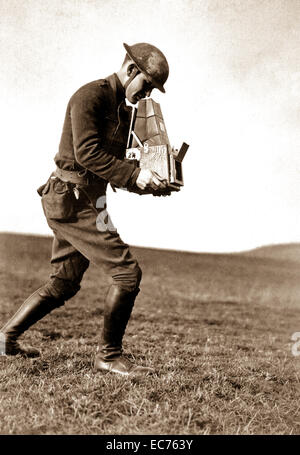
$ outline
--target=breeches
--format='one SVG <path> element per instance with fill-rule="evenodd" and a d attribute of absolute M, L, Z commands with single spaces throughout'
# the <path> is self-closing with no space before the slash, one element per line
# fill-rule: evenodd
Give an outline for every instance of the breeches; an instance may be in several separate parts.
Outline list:
<path fill-rule="evenodd" d="M 51 214 L 45 210 L 44 201 L 42 202 L 47 221 L 54 234 L 51 259 L 52 271 L 49 282 L 44 287 L 44 292 L 49 295 L 67 300 L 78 292 L 83 275 L 91 262 L 100 267 L 111 277 L 112 283 L 129 292 L 136 290 L 140 284 L 142 273 L 137 261 L 132 255 L 128 245 L 124 243 L 115 229 L 106 211 L 105 198 L 105 193 L 96 194 L 96 187 L 93 192 L 81 191 L 79 186 L 79 199 L 74 198 L 74 211 L 68 220 L 51 219 Z"/>

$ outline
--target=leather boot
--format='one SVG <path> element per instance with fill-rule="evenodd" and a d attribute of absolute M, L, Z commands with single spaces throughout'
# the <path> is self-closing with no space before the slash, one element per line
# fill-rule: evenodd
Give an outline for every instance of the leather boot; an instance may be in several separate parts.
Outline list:
<path fill-rule="evenodd" d="M 18 337 L 30 327 L 54 309 L 64 304 L 64 301 L 60 300 L 48 295 L 41 288 L 36 291 L 25 301 L 14 315 L 4 326 L 0 331 L 0 354 L 5 355 L 15 355 L 19 354 L 28 357 L 36 357 L 40 355 L 39 351 L 37 349 L 28 347 L 21 347 L 17 341 Z"/>
<path fill-rule="evenodd" d="M 102 341 L 99 352 L 96 356 L 94 364 L 94 371 L 103 370 L 121 374 L 125 376 L 140 374 L 144 374 L 153 373 L 153 369 L 135 365 L 126 358 L 122 353 L 122 340 L 131 314 L 135 299 L 139 292 L 139 289 L 129 292 L 116 285 L 112 285 L 109 290 L 106 300 L 104 314 Z"/>

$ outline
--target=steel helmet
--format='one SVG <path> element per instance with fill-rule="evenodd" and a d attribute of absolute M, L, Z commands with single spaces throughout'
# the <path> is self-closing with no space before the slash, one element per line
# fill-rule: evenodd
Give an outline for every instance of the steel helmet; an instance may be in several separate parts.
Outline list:
<path fill-rule="evenodd" d="M 131 46 L 125 43 L 123 43 L 127 53 L 134 62 L 139 70 L 146 75 L 150 79 L 153 86 L 157 88 L 162 92 L 165 93 L 165 90 L 163 86 L 167 79 L 169 74 L 169 66 L 165 56 L 159 49 L 154 46 L 147 43 L 138 43 Z"/>

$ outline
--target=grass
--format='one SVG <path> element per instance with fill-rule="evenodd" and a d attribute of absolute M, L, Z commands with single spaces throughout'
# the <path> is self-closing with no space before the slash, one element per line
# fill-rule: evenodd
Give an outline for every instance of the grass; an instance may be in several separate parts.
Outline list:
<path fill-rule="evenodd" d="M 0 357 L 0 434 L 187 434 L 300 434 L 300 357 L 294 357 L 291 352 L 293 332 L 300 332 L 299 308 L 300 280 L 299 262 L 285 255 L 273 258 L 268 248 L 268 257 L 242 254 L 225 255 L 184 253 L 137 248 L 132 248 L 144 271 L 141 289 L 124 340 L 124 348 L 129 355 L 140 363 L 154 367 L 157 372 L 153 377 L 128 379 L 111 374 L 92 373 L 92 364 L 101 332 L 104 297 L 109 281 L 98 268 L 91 265 L 84 278 L 81 291 L 63 307 L 55 311 L 31 328 L 23 337 L 24 341 L 41 349 L 43 357 L 36 359 Z M 42 284 L 48 277 L 51 239 L 9 234 L 0 234 L 1 269 L 1 295 L 0 324 L 4 323 L 30 293 Z"/>

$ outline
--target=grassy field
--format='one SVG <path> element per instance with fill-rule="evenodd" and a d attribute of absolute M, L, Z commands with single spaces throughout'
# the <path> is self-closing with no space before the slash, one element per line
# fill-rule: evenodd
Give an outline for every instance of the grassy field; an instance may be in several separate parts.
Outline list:
<path fill-rule="evenodd" d="M 197 254 L 137 248 L 132 248 L 144 271 L 142 285 L 124 341 L 125 351 L 139 362 L 154 367 L 158 373 L 151 377 L 130 380 L 110 374 L 93 374 L 91 368 L 102 325 L 103 298 L 109 282 L 102 271 L 91 265 L 84 278 L 81 292 L 64 306 L 39 322 L 21 338 L 42 350 L 42 357 L 38 359 L 0 357 L 0 434 L 187 434 L 300 434 L 300 358 L 292 355 L 292 334 L 300 331 L 300 246 L 283 246 L 256 250 L 246 254 Z M 0 324 L 4 323 L 27 297 L 48 278 L 51 238 L 4 234 L 0 234 L 1 293 Z"/>

